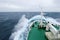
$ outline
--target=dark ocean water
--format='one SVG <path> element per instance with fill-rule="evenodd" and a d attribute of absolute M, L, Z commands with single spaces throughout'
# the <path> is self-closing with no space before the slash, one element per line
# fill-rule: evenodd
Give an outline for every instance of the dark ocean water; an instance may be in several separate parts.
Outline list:
<path fill-rule="evenodd" d="M 8 40 L 12 32 L 12 30 L 14 27 L 18 22 L 21 17 L 21 16 L 25 14 L 28 19 L 36 15 L 40 15 L 40 12 L 0 12 L 0 40 Z M 45 16 L 53 17 L 54 19 L 58 19 L 56 18 L 60 19 L 60 12 L 44 12 L 46 13 Z"/>

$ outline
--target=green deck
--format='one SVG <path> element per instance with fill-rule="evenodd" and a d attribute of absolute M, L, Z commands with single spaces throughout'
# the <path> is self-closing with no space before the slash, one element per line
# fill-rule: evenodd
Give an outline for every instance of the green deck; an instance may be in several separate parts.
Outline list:
<path fill-rule="evenodd" d="M 32 27 L 29 33 L 28 40 L 47 40 L 47 38 L 45 36 L 45 29 L 44 31 L 42 27 L 42 29 L 38 29 L 38 27 L 40 23 L 39 22 L 35 22 L 32 26 Z"/>
<path fill-rule="evenodd" d="M 47 40 L 45 36 L 45 30 L 36 28 L 37 27 L 32 27 L 32 28 L 29 34 L 28 39 L 29 40 Z"/>

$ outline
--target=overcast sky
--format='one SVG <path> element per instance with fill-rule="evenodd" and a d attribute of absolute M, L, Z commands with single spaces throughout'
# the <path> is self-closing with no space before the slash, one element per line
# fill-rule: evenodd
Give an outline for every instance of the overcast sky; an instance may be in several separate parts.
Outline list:
<path fill-rule="evenodd" d="M 16 11 L 14 12 L 18 11 L 21 12 L 19 11 L 24 12 L 22 11 L 29 12 L 27 11 L 31 12 L 30 11 L 34 12 L 32 11 L 39 12 L 41 9 L 42 7 L 43 11 L 51 12 L 50 11 L 56 12 L 60 12 L 60 0 L 0 0 L 0 12 L 3 12 L 8 11 L 6 12 L 11 11 Z"/>

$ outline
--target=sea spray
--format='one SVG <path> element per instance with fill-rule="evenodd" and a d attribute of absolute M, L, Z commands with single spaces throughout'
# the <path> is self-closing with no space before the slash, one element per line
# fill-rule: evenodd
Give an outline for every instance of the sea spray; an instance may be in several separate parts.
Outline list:
<path fill-rule="evenodd" d="M 54 24 L 60 25 L 60 23 L 55 19 L 51 17 L 46 17 L 46 21 L 49 21 L 50 23 L 56 25 Z"/>
<path fill-rule="evenodd" d="M 28 28 L 28 20 L 25 16 L 24 14 L 22 17 L 18 22 L 14 29 L 14 31 L 11 35 L 9 39 L 9 40 L 23 40 L 22 36 L 24 35 L 22 34 L 26 29 L 27 26 Z M 20 36 L 20 39 L 19 38 Z"/>

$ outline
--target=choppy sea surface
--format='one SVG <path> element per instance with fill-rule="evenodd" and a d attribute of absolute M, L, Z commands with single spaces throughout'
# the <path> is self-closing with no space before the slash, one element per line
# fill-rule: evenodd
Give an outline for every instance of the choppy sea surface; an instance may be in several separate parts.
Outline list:
<path fill-rule="evenodd" d="M 26 18 L 30 19 L 32 17 L 36 15 L 40 15 L 40 12 L 0 12 L 0 40 L 8 40 L 11 34 L 14 27 L 18 22 L 22 15 L 26 15 Z M 45 12 L 44 16 L 46 16 L 51 17 L 55 19 L 59 22 L 60 22 L 60 12 Z"/>

